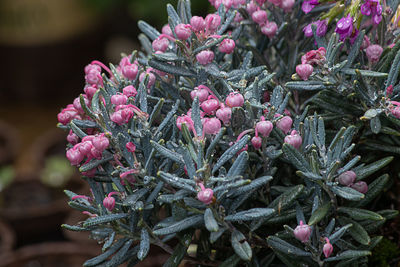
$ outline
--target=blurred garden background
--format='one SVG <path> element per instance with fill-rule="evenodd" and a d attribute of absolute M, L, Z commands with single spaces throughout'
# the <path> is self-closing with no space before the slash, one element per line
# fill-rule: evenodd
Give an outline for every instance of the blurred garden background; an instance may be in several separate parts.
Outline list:
<path fill-rule="evenodd" d="M 80 266 L 84 260 L 97 255 L 100 249 L 93 240 L 89 241 L 86 235 L 63 231 L 60 226 L 64 221 L 73 224 L 86 217 L 68 207 L 62 189 L 67 188 L 80 193 L 88 193 L 88 189 L 65 158 L 65 132 L 56 128 L 57 120 L 57 113 L 83 91 L 84 81 L 83 68 L 93 60 L 118 63 L 122 52 L 128 54 L 135 49 L 139 49 L 137 21 L 142 19 L 160 29 L 167 20 L 165 7 L 168 2 L 175 5 L 177 1 L 151 0 L 0 0 L 0 197 L 0 266 Z M 205 15 L 210 8 L 207 0 L 196 1 L 192 3 L 193 14 Z M 150 261 L 142 266 L 158 266 Z M 163 261 L 162 254 L 156 260 Z"/>

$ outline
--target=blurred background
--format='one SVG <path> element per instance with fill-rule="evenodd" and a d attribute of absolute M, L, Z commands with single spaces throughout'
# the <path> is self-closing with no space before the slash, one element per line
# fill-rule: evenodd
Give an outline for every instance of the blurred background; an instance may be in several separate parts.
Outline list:
<path fill-rule="evenodd" d="M 93 60 L 99 60 L 105 63 L 118 63 L 122 53 L 130 54 L 134 49 L 140 49 L 137 39 L 138 34 L 137 21 L 143 19 L 160 30 L 167 20 L 166 4 L 171 2 L 175 7 L 177 1 L 150 0 L 0 0 L 0 260 L 0 266 L 81 266 L 83 261 L 100 253 L 100 248 L 95 241 L 88 241 L 88 234 L 63 231 L 60 226 L 63 223 L 74 224 L 87 218 L 68 207 L 63 191 L 64 187 L 78 193 L 88 194 L 88 189 L 65 158 L 65 132 L 56 128 L 58 112 L 82 92 L 84 85 L 84 75 L 83 68 Z M 192 4 L 192 14 L 205 15 L 210 8 L 207 0 L 194 0 Z M 155 255 L 155 261 L 164 261 L 165 255 Z M 145 266 L 159 266 L 150 260 Z"/>

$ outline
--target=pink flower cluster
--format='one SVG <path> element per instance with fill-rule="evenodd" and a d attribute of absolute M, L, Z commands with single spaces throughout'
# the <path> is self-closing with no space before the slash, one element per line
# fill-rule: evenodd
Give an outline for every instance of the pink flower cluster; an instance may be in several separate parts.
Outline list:
<path fill-rule="evenodd" d="M 278 27 L 276 23 L 272 21 L 272 22 L 268 20 L 268 16 L 266 11 L 261 9 L 254 1 L 251 1 L 246 7 L 247 11 L 251 17 L 253 21 L 259 25 L 262 33 L 270 38 L 274 37 L 277 31 Z M 263 3 L 259 5 L 261 5 L 266 1 L 257 1 Z"/>
<path fill-rule="evenodd" d="M 87 162 L 94 158 L 101 159 L 103 151 L 109 146 L 109 141 L 107 137 L 103 133 L 95 135 L 89 135 L 82 138 L 81 142 L 74 145 L 71 149 L 67 150 L 66 155 L 67 159 L 70 161 L 71 165 L 78 165 L 86 158 Z"/>

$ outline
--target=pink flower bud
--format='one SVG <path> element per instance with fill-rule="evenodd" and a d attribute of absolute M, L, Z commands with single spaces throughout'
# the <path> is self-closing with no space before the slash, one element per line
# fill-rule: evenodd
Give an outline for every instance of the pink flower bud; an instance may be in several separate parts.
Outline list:
<path fill-rule="evenodd" d="M 166 38 L 156 38 L 152 43 L 152 47 L 154 51 L 158 51 L 165 52 L 168 48 L 169 44 L 169 40 Z"/>
<path fill-rule="evenodd" d="M 167 24 L 163 26 L 162 29 L 162 34 L 165 34 L 170 36 L 173 37 L 173 34 L 171 29 L 169 25 L 170 24 Z"/>
<path fill-rule="evenodd" d="M 298 134 L 296 130 L 293 130 L 290 135 L 287 135 L 284 139 L 284 143 L 290 144 L 291 145 L 297 149 L 299 149 L 301 147 L 302 143 L 302 139 L 300 135 Z"/>
<path fill-rule="evenodd" d="M 392 115 L 393 115 L 398 119 L 400 119 L 400 107 L 398 106 L 394 107 L 396 108 L 391 109 L 391 111 Z"/>
<path fill-rule="evenodd" d="M 101 72 L 94 69 L 91 69 L 85 76 L 86 83 L 91 84 L 98 84 L 101 80 Z"/>
<path fill-rule="evenodd" d="M 197 32 L 204 31 L 206 26 L 205 20 L 202 17 L 198 16 L 193 16 L 190 21 L 190 25 L 191 25 L 193 30 Z"/>
<path fill-rule="evenodd" d="M 311 228 L 309 225 L 305 224 L 303 224 L 303 221 L 300 221 L 300 225 L 297 226 L 294 230 L 294 234 L 295 238 L 299 240 L 304 243 L 308 242 L 309 239 L 311 234 Z"/>
<path fill-rule="evenodd" d="M 100 74 L 101 70 L 101 67 L 99 65 L 95 64 L 88 64 L 87 67 L 86 65 L 84 69 L 85 73 L 86 74 L 87 74 L 91 71 L 93 70 L 99 72 Z"/>
<path fill-rule="evenodd" d="M 82 113 L 84 112 L 81 106 L 80 99 L 80 97 L 78 97 L 74 99 L 73 104 L 74 108 L 79 112 Z M 86 95 L 83 95 L 84 101 L 86 105 L 87 106 L 88 106 L 90 102 Z"/>
<path fill-rule="evenodd" d="M 370 40 L 368 36 L 366 35 L 364 35 L 363 41 L 361 47 L 360 45 L 360 49 L 364 50 L 365 49 L 370 46 Z"/>
<path fill-rule="evenodd" d="M 246 4 L 246 0 L 233 0 L 233 4 L 235 8 L 240 7 L 238 6 L 242 5 Z"/>
<path fill-rule="evenodd" d="M 230 9 L 233 4 L 233 1 L 231 0 L 222 0 L 222 3 L 226 9 L 226 10 Z"/>
<path fill-rule="evenodd" d="M 338 180 L 340 184 L 344 185 L 349 186 L 353 184 L 355 180 L 357 175 L 356 174 L 354 171 L 347 171 L 339 175 Z"/>
<path fill-rule="evenodd" d="M 284 11 L 288 13 L 289 12 L 291 12 L 293 7 L 295 3 L 295 1 L 293 0 L 282 0 L 281 4 L 280 5 L 280 6 Z"/>
<path fill-rule="evenodd" d="M 207 134 L 217 134 L 221 128 L 221 123 L 219 119 L 215 118 L 205 118 L 203 121 L 203 129 L 206 135 Z"/>
<path fill-rule="evenodd" d="M 363 181 L 358 181 L 360 182 L 357 182 L 351 185 L 350 187 L 358 191 L 363 194 L 367 193 L 368 189 L 368 187 L 367 183 Z"/>
<path fill-rule="evenodd" d="M 128 97 L 126 95 L 120 94 L 116 94 L 111 97 L 111 103 L 115 105 L 125 105 L 127 103 Z"/>
<path fill-rule="evenodd" d="M 127 150 L 132 153 L 134 153 L 136 151 L 136 147 L 133 142 L 128 142 L 126 145 Z"/>
<path fill-rule="evenodd" d="M 231 108 L 227 107 L 226 107 L 222 104 L 221 103 L 221 108 L 216 111 L 216 115 L 218 119 L 219 119 L 226 125 L 228 125 L 230 122 L 231 117 L 232 113 L 232 112 Z"/>
<path fill-rule="evenodd" d="M 97 90 L 98 90 L 96 86 L 85 86 L 84 91 L 86 95 L 89 98 L 87 99 L 92 99 L 94 94 L 95 94 Z"/>
<path fill-rule="evenodd" d="M 258 121 L 255 128 L 256 130 L 256 132 L 260 134 L 264 137 L 268 137 L 270 134 L 273 128 L 273 124 L 269 121 L 265 121 L 263 116 L 262 119 L 259 123 Z"/>
<path fill-rule="evenodd" d="M 109 142 L 108 138 L 103 135 L 105 134 L 100 134 L 102 135 L 95 136 L 95 137 L 92 141 L 93 146 L 99 151 L 103 151 L 109 146 Z"/>
<path fill-rule="evenodd" d="M 208 50 L 204 50 L 202 51 L 196 55 L 196 58 L 199 63 L 203 65 L 206 65 L 212 62 L 214 58 L 214 53 L 212 51 Z"/>
<path fill-rule="evenodd" d="M 221 19 L 219 15 L 215 14 L 208 14 L 205 19 L 206 26 L 206 30 L 209 32 L 215 32 L 217 30 L 221 23 Z"/>
<path fill-rule="evenodd" d="M 69 122 L 78 116 L 78 111 L 72 106 L 74 105 L 68 105 L 67 108 L 64 109 L 57 115 L 58 121 L 64 125 L 68 124 Z"/>
<path fill-rule="evenodd" d="M 115 205 L 115 199 L 111 196 L 107 196 L 103 201 L 103 205 L 107 210 L 112 211 L 114 209 Z"/>
<path fill-rule="evenodd" d="M 208 90 L 205 88 L 203 88 L 207 86 L 198 86 L 200 87 L 196 87 L 195 90 L 191 91 L 191 98 L 194 100 L 195 97 L 197 96 L 199 100 L 200 103 L 206 101 L 209 95 L 209 94 Z"/>
<path fill-rule="evenodd" d="M 93 147 L 93 145 L 91 141 L 88 141 L 82 140 L 82 142 L 74 146 L 75 149 L 79 150 L 79 151 L 82 155 L 86 156 L 90 155 L 90 152 Z"/>
<path fill-rule="evenodd" d="M 230 54 L 234 51 L 235 45 L 235 41 L 231 39 L 227 38 L 228 39 L 224 39 L 220 44 L 218 48 L 220 52 L 228 54 Z"/>
<path fill-rule="evenodd" d="M 178 24 L 175 28 L 175 32 L 178 39 L 182 40 L 186 40 L 191 36 L 192 32 L 189 24 Z"/>
<path fill-rule="evenodd" d="M 131 85 L 124 87 L 123 90 L 123 95 L 127 96 L 128 98 L 131 97 L 135 97 L 137 94 L 137 90 Z"/>
<path fill-rule="evenodd" d="M 71 130 L 70 129 L 68 136 L 67 135 L 67 140 L 70 144 L 75 145 L 79 142 L 79 137 Z"/>
<path fill-rule="evenodd" d="M 181 130 L 182 124 L 185 123 L 188 129 L 192 131 L 193 131 L 193 126 L 194 124 L 190 116 L 186 115 L 182 115 L 182 116 L 177 117 L 176 124 L 179 129 L 180 130 Z"/>
<path fill-rule="evenodd" d="M 253 146 L 256 150 L 260 149 L 262 145 L 262 138 L 258 136 L 254 136 L 251 140 L 251 142 Z"/>
<path fill-rule="evenodd" d="M 70 161 L 71 165 L 78 165 L 82 161 L 84 157 L 78 149 L 76 149 L 72 148 L 72 149 L 67 150 L 66 155 L 67 159 Z"/>
<path fill-rule="evenodd" d="M 251 15 L 254 22 L 255 22 L 260 25 L 264 25 L 267 21 L 267 14 L 265 10 L 260 10 L 256 11 Z"/>
<path fill-rule="evenodd" d="M 95 158 L 99 160 L 102 158 L 102 151 L 101 151 L 97 149 L 93 146 L 91 150 L 89 155 L 87 156 L 90 158 Z"/>
<path fill-rule="evenodd" d="M 372 63 L 376 63 L 378 62 L 381 55 L 383 51 L 383 48 L 379 45 L 369 45 L 366 50 L 365 49 L 368 60 Z"/>
<path fill-rule="evenodd" d="M 323 252 L 325 256 L 325 258 L 327 258 L 331 255 L 333 251 L 333 247 L 330 243 L 329 239 L 327 238 L 325 238 L 326 242 L 323 247 Z"/>
<path fill-rule="evenodd" d="M 197 197 L 200 201 L 207 205 L 211 204 L 213 201 L 213 190 L 210 188 L 205 188 L 203 184 L 201 183 L 198 185 L 201 187 L 201 191 L 198 192 Z"/>
<path fill-rule="evenodd" d="M 227 97 L 225 102 L 227 106 L 232 107 L 239 107 L 243 106 L 244 102 L 244 98 L 243 95 L 237 92 L 231 92 Z"/>
<path fill-rule="evenodd" d="M 262 33 L 270 38 L 272 38 L 274 37 L 276 33 L 278 28 L 276 23 L 274 22 L 266 22 L 266 24 L 261 27 L 261 31 Z"/>
<path fill-rule="evenodd" d="M 244 20 L 243 16 L 238 12 L 237 14 L 236 12 L 236 15 L 234 19 L 234 22 L 239 23 Z"/>
<path fill-rule="evenodd" d="M 309 64 L 301 64 L 296 66 L 296 71 L 300 78 L 304 80 L 308 80 L 308 79 L 313 72 L 313 66 Z"/>
<path fill-rule="evenodd" d="M 207 100 L 201 103 L 201 107 L 205 113 L 206 112 L 207 114 L 211 114 L 218 109 L 219 105 L 219 102 L 214 96 L 210 95 Z"/>
<path fill-rule="evenodd" d="M 276 126 L 286 134 L 288 133 L 292 126 L 293 121 L 292 120 L 290 116 L 285 116 L 276 122 Z"/>
<path fill-rule="evenodd" d="M 152 70 L 153 69 L 149 69 L 145 72 L 141 73 L 139 77 L 139 81 L 142 82 L 144 80 L 146 75 L 149 75 L 148 84 L 147 83 L 147 88 L 151 88 L 155 83 L 156 79 L 155 75 L 151 72 Z"/>
<path fill-rule="evenodd" d="M 252 1 L 246 5 L 246 9 L 249 14 L 251 15 L 258 10 L 258 6 Z"/>
<path fill-rule="evenodd" d="M 131 80 L 135 80 L 137 76 L 139 69 L 138 71 L 138 66 L 135 64 L 130 64 L 122 67 L 122 73 L 125 78 Z"/>
<path fill-rule="evenodd" d="M 115 112 L 110 116 L 111 121 L 112 121 L 117 124 L 120 125 L 121 125 L 125 123 L 125 119 L 123 117 L 122 110 L 119 110 Z"/>

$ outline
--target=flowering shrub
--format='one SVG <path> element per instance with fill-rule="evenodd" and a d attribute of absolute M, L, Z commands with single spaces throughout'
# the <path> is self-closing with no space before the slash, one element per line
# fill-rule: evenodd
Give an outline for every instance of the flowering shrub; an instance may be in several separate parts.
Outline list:
<path fill-rule="evenodd" d="M 297 2 L 289 0 L 275 1 L 218 0 L 210 1 L 218 10 L 204 18 L 191 15 L 189 0 L 180 0 L 177 9 L 167 4 L 169 20 L 160 32 L 141 20 L 138 24 L 143 33 L 139 37 L 144 50 L 124 56 L 119 64 L 108 67 L 95 60 L 85 68 L 86 85 L 82 94 L 58 114 L 59 127 L 69 131 L 66 155 L 72 165 L 76 165 L 91 188 L 92 196 L 82 196 L 66 190 L 70 206 L 87 214 L 89 218 L 75 226 L 63 225 L 67 229 L 78 231 L 91 231 L 93 237 L 103 244 L 103 254 L 87 261 L 83 266 L 116 266 L 128 261 L 131 266 L 145 258 L 153 243 L 172 255 L 164 266 L 178 266 L 183 259 L 201 266 L 234 266 L 242 263 L 251 266 L 267 266 L 281 264 L 291 266 L 366 265 L 372 250 L 382 238 L 376 233 L 384 223 L 398 214 L 394 209 L 376 210 L 371 204 L 390 184 L 388 165 L 399 152 L 400 103 L 399 94 L 400 46 L 398 24 L 397 1 L 380 1 L 321 3 L 316 0 Z"/>

